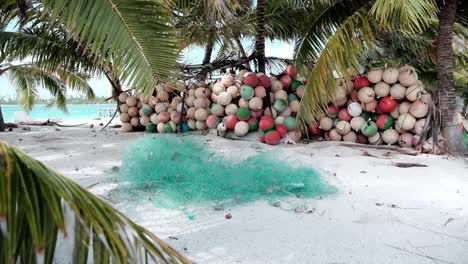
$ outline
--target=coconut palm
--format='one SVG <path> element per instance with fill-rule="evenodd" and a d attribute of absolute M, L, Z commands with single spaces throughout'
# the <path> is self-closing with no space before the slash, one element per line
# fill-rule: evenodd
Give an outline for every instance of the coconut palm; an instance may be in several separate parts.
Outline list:
<path fill-rule="evenodd" d="M 441 111 L 441 122 L 443 135 L 447 140 L 447 145 L 448 149 L 452 154 L 463 155 L 465 146 L 464 143 L 462 131 L 459 127 L 458 122 L 458 114 L 456 100 L 456 92 L 454 82 L 454 54 L 452 46 L 453 44 L 453 28 L 457 13 L 457 0 L 446 0 L 442 6 L 439 16 L 439 22 L 437 44 L 437 75 L 438 81 L 439 107 Z"/>
<path fill-rule="evenodd" d="M 95 263 L 108 263 L 112 262 L 123 263 L 190 263 L 190 261 L 180 255 L 152 233 L 135 223 L 108 204 L 69 179 L 28 156 L 20 150 L 0 141 L 0 263 L 53 263 L 59 259 L 65 262 L 80 263 L 87 263 L 90 258 Z M 67 255 L 60 251 L 60 245 L 68 240 L 73 242 L 73 254 Z"/>

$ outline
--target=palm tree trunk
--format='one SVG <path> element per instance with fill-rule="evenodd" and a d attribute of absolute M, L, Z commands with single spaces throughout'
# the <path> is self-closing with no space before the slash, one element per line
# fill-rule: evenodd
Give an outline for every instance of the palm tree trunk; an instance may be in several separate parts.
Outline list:
<path fill-rule="evenodd" d="M 257 8 L 256 13 L 257 17 L 256 21 L 257 25 L 256 34 L 256 39 L 255 50 L 256 56 L 258 63 L 258 71 L 264 73 L 265 71 L 265 16 L 266 0 L 258 0 L 257 3 Z"/>
<path fill-rule="evenodd" d="M 457 0 L 446 0 L 444 5 L 441 10 L 439 18 L 437 49 L 437 62 L 438 92 L 440 100 L 441 120 L 443 135 L 447 141 L 447 145 L 449 153 L 455 155 L 464 155 L 464 146 L 462 132 L 458 124 L 456 97 L 453 74 L 453 68 L 454 60 L 452 44 L 453 38 L 453 26 L 456 15 L 457 4 Z"/>
<path fill-rule="evenodd" d="M 239 49 L 239 51 L 242 57 L 245 58 L 247 57 L 245 50 L 240 40 L 239 36 L 236 36 L 235 39 L 235 41 Z"/>
<path fill-rule="evenodd" d="M 0 107 L 0 132 L 4 132 L 5 130 L 5 125 L 3 116 L 1 106 Z"/>
<path fill-rule="evenodd" d="M 212 36 L 210 34 L 208 41 L 208 42 L 205 48 L 205 52 L 204 57 L 202 63 L 204 65 L 209 64 L 211 60 L 212 53 L 214 45 L 214 41 Z"/>

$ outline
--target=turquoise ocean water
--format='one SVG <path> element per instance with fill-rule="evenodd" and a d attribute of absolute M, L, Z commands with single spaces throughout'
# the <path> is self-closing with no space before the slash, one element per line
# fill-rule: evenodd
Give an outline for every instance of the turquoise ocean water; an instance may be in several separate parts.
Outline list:
<path fill-rule="evenodd" d="M 58 118 L 66 120 L 85 119 L 90 119 L 100 117 L 105 117 L 110 115 L 108 114 L 113 114 L 115 110 L 115 104 L 68 104 L 68 113 L 64 113 L 64 112 L 54 107 L 47 108 L 46 105 L 35 105 L 31 112 L 29 114 L 29 120 L 42 120 L 50 118 Z M 1 109 L 6 122 L 14 122 L 14 113 L 20 111 L 24 111 L 20 105 L 1 105 Z"/>

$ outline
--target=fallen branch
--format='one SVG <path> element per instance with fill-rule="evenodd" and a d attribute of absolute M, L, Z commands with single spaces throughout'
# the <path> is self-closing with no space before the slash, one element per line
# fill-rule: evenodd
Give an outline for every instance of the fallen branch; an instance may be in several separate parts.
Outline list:
<path fill-rule="evenodd" d="M 404 149 L 399 147 L 391 146 L 374 145 L 370 145 L 347 143 L 341 143 L 340 146 L 342 146 L 354 148 L 363 148 L 380 149 L 389 150 L 398 152 L 402 154 L 411 155 L 415 156 L 419 154 L 419 152 L 415 150 L 408 149 Z"/>
<path fill-rule="evenodd" d="M 418 167 L 428 167 L 428 166 L 424 164 L 414 163 L 394 163 L 393 165 L 397 167 L 403 168 Z"/>
<path fill-rule="evenodd" d="M 453 264 L 453 262 L 449 262 L 444 260 L 439 259 L 423 254 L 418 253 L 416 252 L 410 251 L 406 249 L 390 245 L 386 244 L 385 245 L 394 249 L 396 249 L 408 253 L 419 256 L 424 257 L 431 260 L 440 262 L 449 264 Z"/>

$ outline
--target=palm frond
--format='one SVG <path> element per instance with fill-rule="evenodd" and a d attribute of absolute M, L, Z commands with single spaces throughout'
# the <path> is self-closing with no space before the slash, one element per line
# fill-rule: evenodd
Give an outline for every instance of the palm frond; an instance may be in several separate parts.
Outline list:
<path fill-rule="evenodd" d="M 67 88 L 85 94 L 88 100 L 93 100 L 95 96 L 94 92 L 87 82 L 85 76 L 59 68 L 54 71 L 48 71 L 35 64 L 21 64 L 17 65 L 13 65 L 5 69 L 12 84 L 12 85 L 16 87 L 19 100 L 19 102 L 27 112 L 31 111 L 38 94 L 37 88 L 43 88 L 50 92 L 54 99 L 53 103 L 48 106 L 54 105 L 65 112 L 67 111 L 66 100 Z"/>
<path fill-rule="evenodd" d="M 370 15 L 374 17 L 381 27 L 386 30 L 397 30 L 406 33 L 418 33 L 423 31 L 426 27 L 430 25 L 432 19 L 436 19 L 437 6 L 434 0 L 394 0 L 390 1 L 386 0 L 376 0 L 369 12 Z"/>
<path fill-rule="evenodd" d="M 363 7 L 345 20 L 336 30 L 334 34 L 326 43 L 313 69 L 308 76 L 308 82 L 301 103 L 301 109 L 298 118 L 301 129 L 310 122 L 315 122 L 314 118 L 324 112 L 327 107 L 327 104 L 331 101 L 337 86 L 335 77 L 343 77 L 347 78 L 347 69 L 352 68 L 359 68 L 360 57 L 367 48 L 371 46 L 374 39 L 374 31 L 372 27 L 372 21 L 369 20 L 367 14 L 367 7 Z M 314 50 L 310 50 L 309 53 L 314 53 Z"/>
<path fill-rule="evenodd" d="M 71 32 L 73 38 L 86 45 L 93 54 L 109 53 L 114 55 L 112 62 L 120 79 L 124 80 L 142 94 L 151 95 L 158 79 L 167 80 L 173 76 L 177 57 L 177 34 L 170 22 L 171 14 L 164 2 L 153 0 L 135 0 L 131 1 L 123 0 L 44 0 L 44 15 L 51 15 L 50 19 L 54 22 L 55 18 Z M 105 55 L 97 58 L 101 64 L 106 64 L 108 59 Z"/>
<path fill-rule="evenodd" d="M 28 156 L 20 150 L 0 141 L 0 263 L 54 263 L 54 257 L 59 257 L 58 247 L 59 237 L 72 237 L 75 242 L 73 254 L 60 256 L 69 259 L 73 263 L 87 263 L 88 253 L 92 249 L 94 263 L 108 263 L 112 262 L 123 263 L 191 263 L 154 235 L 132 221 L 109 205 L 69 179 Z"/>

